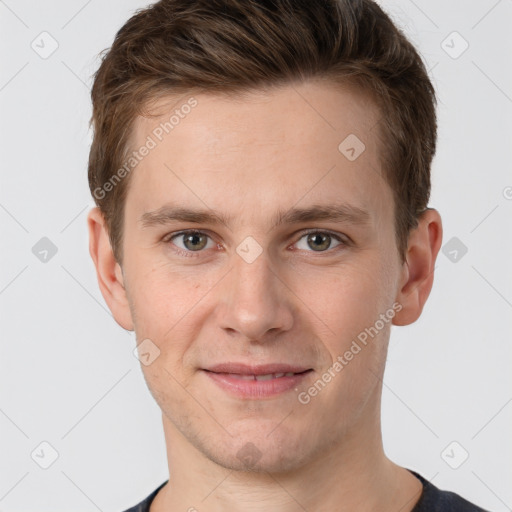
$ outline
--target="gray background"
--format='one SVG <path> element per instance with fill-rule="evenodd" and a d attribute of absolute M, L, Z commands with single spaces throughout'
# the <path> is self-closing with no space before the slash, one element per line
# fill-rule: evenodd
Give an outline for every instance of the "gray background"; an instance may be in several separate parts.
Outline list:
<path fill-rule="evenodd" d="M 0 279 L 1 332 L 0 377 L 0 511 L 120 511 L 141 500 L 168 477 L 160 411 L 146 388 L 138 360 L 134 357 L 135 337 L 116 325 L 100 293 L 88 249 L 86 214 L 93 205 L 87 186 L 91 76 L 99 64 L 97 54 L 110 45 L 117 30 L 143 2 L 132 0 L 0 1 L 1 68 L 0 73 L 0 134 L 2 185 L 0 191 L 1 266 Z M 411 326 L 393 328 L 383 395 L 383 430 L 386 452 L 396 462 L 421 473 L 439 487 L 452 490 L 491 510 L 504 511 L 512 508 L 512 403 L 511 347 L 512 293 L 511 247 L 512 177 L 510 165 L 512 102 L 511 34 L 512 0 L 451 1 L 399 0 L 380 2 L 422 52 L 439 95 L 439 146 L 433 169 L 432 206 L 441 211 L 444 227 L 443 251 L 438 258 L 434 287 L 421 318 Z M 46 236 L 58 250 L 44 254 Z M 46 470 L 41 467 L 52 462 L 53 449 L 59 456 Z"/>

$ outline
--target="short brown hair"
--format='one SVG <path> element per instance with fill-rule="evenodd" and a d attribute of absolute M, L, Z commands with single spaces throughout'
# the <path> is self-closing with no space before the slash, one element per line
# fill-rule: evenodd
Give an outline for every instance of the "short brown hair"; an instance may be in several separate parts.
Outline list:
<path fill-rule="evenodd" d="M 417 226 L 418 217 L 427 207 L 430 194 L 430 166 L 435 152 L 437 127 L 435 91 L 421 58 L 413 46 L 376 3 L 370 0 L 162 0 L 136 12 L 117 33 L 111 49 L 103 51 L 101 64 L 95 74 L 91 94 L 93 106 L 91 121 L 94 135 L 89 157 L 88 172 L 90 190 L 105 219 L 114 255 L 121 264 L 124 206 L 131 174 L 114 185 L 107 194 L 102 186 L 110 181 L 125 160 L 129 150 L 129 141 L 134 121 L 155 98 L 201 90 L 211 93 L 235 94 L 319 78 L 357 85 L 375 99 L 382 116 L 379 122 L 384 176 L 394 193 L 395 229 L 398 252 L 404 262 L 410 229 Z"/>

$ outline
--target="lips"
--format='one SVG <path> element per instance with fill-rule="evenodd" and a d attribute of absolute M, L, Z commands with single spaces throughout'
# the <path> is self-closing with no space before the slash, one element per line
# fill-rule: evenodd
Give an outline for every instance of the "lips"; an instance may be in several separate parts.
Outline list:
<path fill-rule="evenodd" d="M 222 363 L 203 370 L 205 374 L 218 386 L 230 394 L 239 398 L 250 399 L 263 399 L 272 397 L 294 389 L 313 370 L 304 366 L 276 363 L 255 366 L 242 363 Z"/>
<path fill-rule="evenodd" d="M 297 374 L 293 372 L 279 373 L 272 373 L 260 375 L 253 374 L 249 375 L 241 374 L 236 374 L 224 372 L 214 372 L 225 375 L 229 375 L 233 378 L 243 380 L 251 380 L 262 381 L 274 379 L 284 377 L 291 377 Z"/>
<path fill-rule="evenodd" d="M 286 374 L 296 374 L 304 372 L 311 369 L 309 367 L 297 365 L 292 365 L 285 363 L 272 363 L 261 365 L 249 365 L 244 363 L 228 362 L 214 365 L 204 369 L 211 372 L 248 376 L 264 376 Z"/>

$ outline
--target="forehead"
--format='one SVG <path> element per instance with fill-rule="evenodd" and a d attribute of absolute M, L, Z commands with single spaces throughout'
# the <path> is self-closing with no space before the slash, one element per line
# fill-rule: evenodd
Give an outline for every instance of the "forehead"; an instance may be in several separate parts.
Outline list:
<path fill-rule="evenodd" d="M 133 171 L 126 208 L 141 214 L 169 203 L 212 209 L 226 215 L 236 212 L 240 223 L 265 217 L 260 205 L 279 206 L 279 210 L 298 204 L 347 203 L 372 212 L 375 219 L 388 216 L 392 194 L 383 177 L 380 159 L 379 110 L 367 95 L 350 88 L 323 82 L 309 82 L 241 95 L 220 95 L 205 93 L 170 96 L 154 104 L 153 111 L 159 113 L 157 117 L 137 117 L 133 127 L 131 147 L 136 150 L 145 145 L 152 146 Z M 268 220 L 276 215 L 274 211 L 268 211 Z"/>

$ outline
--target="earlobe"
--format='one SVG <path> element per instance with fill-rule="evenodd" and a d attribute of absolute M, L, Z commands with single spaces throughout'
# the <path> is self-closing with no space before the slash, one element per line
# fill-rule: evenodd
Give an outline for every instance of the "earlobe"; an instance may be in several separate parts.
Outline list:
<path fill-rule="evenodd" d="M 89 212 L 87 220 L 88 224 L 89 240 L 89 251 L 95 266 L 99 287 L 104 298 L 117 323 L 125 329 L 131 331 L 134 329 L 132 317 L 126 292 L 124 278 L 121 267 L 115 258 L 112 250 L 104 218 L 99 208 L 95 207 Z"/>
<path fill-rule="evenodd" d="M 433 285 L 435 263 L 442 241 L 442 223 L 440 215 L 435 209 L 429 208 L 420 217 L 416 228 L 410 232 L 406 261 L 403 265 L 400 287 L 396 300 L 403 306 L 393 319 L 393 325 L 408 325 L 416 321 L 420 316 Z"/>

